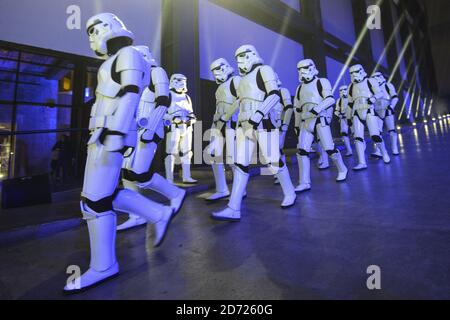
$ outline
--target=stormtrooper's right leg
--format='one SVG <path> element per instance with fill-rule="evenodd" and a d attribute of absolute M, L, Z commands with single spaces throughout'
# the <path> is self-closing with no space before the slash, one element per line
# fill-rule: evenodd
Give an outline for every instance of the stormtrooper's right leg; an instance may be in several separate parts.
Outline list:
<path fill-rule="evenodd" d="M 340 123 L 341 127 L 341 134 L 346 150 L 346 152 L 345 156 L 348 157 L 353 155 L 353 153 L 350 141 L 349 134 L 349 127 L 346 119 L 341 119 Z"/>
<path fill-rule="evenodd" d="M 322 144 L 321 140 L 318 136 L 317 138 L 317 142 L 316 147 L 318 155 L 319 155 L 318 164 L 317 166 L 319 170 L 324 170 L 329 169 L 329 160 L 328 155 L 325 149 Z"/>
<path fill-rule="evenodd" d="M 215 180 L 216 192 L 211 195 L 204 200 L 211 201 L 216 201 L 228 197 L 230 194 L 226 181 L 225 168 L 223 162 L 223 151 L 225 146 L 223 136 L 219 134 L 216 134 L 215 138 L 211 147 L 213 149 L 213 153 L 216 159 L 214 163 L 211 165 L 212 167 L 214 179 Z"/>
<path fill-rule="evenodd" d="M 391 160 L 386 148 L 384 141 L 381 135 L 380 127 L 379 126 L 379 122 L 380 118 L 377 116 L 371 114 L 367 114 L 367 118 L 366 121 L 369 132 L 373 142 L 375 143 L 377 147 L 381 152 L 381 153 L 384 163 L 388 164 Z"/>
<path fill-rule="evenodd" d="M 251 157 L 252 157 L 256 141 L 253 136 L 254 132 L 247 132 L 241 127 L 239 127 L 236 132 L 237 162 L 234 171 L 232 191 L 228 205 L 224 210 L 217 212 L 213 212 L 211 216 L 213 219 L 223 221 L 239 221 L 241 217 L 241 207 L 242 199 L 244 195 L 249 178 L 249 165 Z"/>
<path fill-rule="evenodd" d="M 302 192 L 307 191 L 311 189 L 310 168 L 310 160 L 309 155 L 312 143 L 314 139 L 313 131 L 310 127 L 314 128 L 315 123 L 317 119 L 311 119 L 303 122 L 300 130 L 299 139 L 298 151 L 297 155 L 299 170 L 299 184 L 294 191 L 298 192 Z"/>
<path fill-rule="evenodd" d="M 175 125 L 171 125 L 171 128 L 166 137 L 166 149 L 165 168 L 166 178 L 170 183 L 174 183 L 174 173 L 176 156 L 178 156 L 180 151 L 179 147 L 180 139 L 180 130 Z"/>
<path fill-rule="evenodd" d="M 353 124 L 355 140 L 356 154 L 357 152 L 358 163 L 353 169 L 353 170 L 358 171 L 362 170 L 367 169 L 367 166 L 365 154 L 365 150 L 366 146 L 364 138 L 364 125 L 361 121 L 357 115 L 356 114 L 353 118 Z"/>
<path fill-rule="evenodd" d="M 183 183 L 188 184 L 196 184 L 198 181 L 192 178 L 191 173 L 191 161 L 193 154 L 192 150 L 192 146 L 193 130 L 191 125 L 186 130 L 181 136 L 180 145 L 180 154 L 182 169 L 182 179 Z"/>
<path fill-rule="evenodd" d="M 386 116 L 385 121 L 386 127 L 390 135 L 391 143 L 392 154 L 395 155 L 399 155 L 398 142 L 398 134 L 396 130 L 395 123 L 395 117 L 393 114 Z"/>
<path fill-rule="evenodd" d="M 383 157 L 382 153 L 377 143 L 374 142 L 373 145 L 373 151 L 370 156 L 373 158 L 380 159 L 384 158 Z M 379 127 L 380 137 L 383 130 L 383 121 L 381 117 L 379 116 L 377 116 L 377 120 Z"/>

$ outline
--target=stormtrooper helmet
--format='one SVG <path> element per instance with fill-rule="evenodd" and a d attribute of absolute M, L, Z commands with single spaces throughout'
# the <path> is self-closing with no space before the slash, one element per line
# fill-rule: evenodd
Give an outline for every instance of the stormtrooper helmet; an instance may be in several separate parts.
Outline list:
<path fill-rule="evenodd" d="M 234 71 L 234 70 L 225 58 L 219 58 L 211 63 L 210 69 L 212 72 L 215 78 L 217 84 L 219 84 L 223 83 L 229 79 L 230 75 L 232 75 Z"/>
<path fill-rule="evenodd" d="M 173 74 L 170 79 L 170 89 L 172 89 L 179 93 L 185 93 L 188 91 L 187 88 L 187 77 L 182 74 Z"/>
<path fill-rule="evenodd" d="M 367 74 L 364 69 L 360 64 L 358 64 L 351 67 L 350 67 L 349 71 L 351 76 L 351 80 L 352 82 L 356 82 L 358 83 L 363 81 L 367 76 Z"/>
<path fill-rule="evenodd" d="M 99 58 L 106 59 L 108 58 L 108 41 L 120 37 L 124 37 L 129 38 L 131 43 L 134 39 L 133 33 L 127 29 L 123 22 L 115 15 L 111 13 L 100 13 L 89 18 L 86 24 L 86 29 L 89 37 L 90 47 Z"/>
<path fill-rule="evenodd" d="M 339 89 L 340 97 L 343 98 L 347 98 L 348 96 L 348 86 L 344 85 L 345 86 L 341 86 Z"/>
<path fill-rule="evenodd" d="M 263 63 L 263 59 L 260 56 L 256 49 L 253 45 L 243 45 L 237 49 L 235 53 L 235 57 L 237 61 L 239 72 L 242 75 L 249 73 L 252 69 L 254 65 Z"/>
<path fill-rule="evenodd" d="M 385 84 L 386 82 L 386 80 L 384 76 L 381 72 L 375 72 L 372 76 L 376 81 L 377 79 L 377 81 L 380 86 Z"/>
<path fill-rule="evenodd" d="M 309 82 L 313 80 L 318 74 L 319 73 L 313 60 L 309 59 L 305 59 L 298 62 L 297 67 L 299 74 L 299 81 L 304 82 Z"/>

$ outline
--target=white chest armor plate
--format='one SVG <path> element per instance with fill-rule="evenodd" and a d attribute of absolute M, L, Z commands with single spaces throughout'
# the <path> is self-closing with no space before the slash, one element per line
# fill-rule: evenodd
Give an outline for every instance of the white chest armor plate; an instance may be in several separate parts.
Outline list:
<path fill-rule="evenodd" d="M 100 67 L 98 72 L 97 79 L 98 83 L 96 89 L 96 93 L 110 98 L 115 98 L 120 90 L 121 89 L 121 85 L 113 80 L 112 75 L 112 69 L 114 62 L 121 50 L 119 50 L 116 54 L 107 59 Z"/>
<path fill-rule="evenodd" d="M 240 99 L 240 106 L 239 121 L 247 121 L 256 111 L 265 98 L 266 93 L 258 88 L 257 77 L 258 71 L 261 67 L 258 67 L 250 73 L 242 77 L 238 89 L 238 96 Z"/>
<path fill-rule="evenodd" d="M 304 120 L 317 117 L 317 116 L 310 112 L 313 108 L 323 101 L 323 99 L 317 88 L 317 82 L 320 79 L 316 79 L 308 83 L 303 83 L 300 89 L 299 98 L 296 105 L 296 108 L 300 109 L 302 119 Z"/>
<path fill-rule="evenodd" d="M 177 93 L 172 91 L 170 92 L 171 96 L 171 104 L 168 110 L 168 114 L 175 116 L 180 117 L 182 121 L 188 121 L 189 119 L 188 115 L 193 112 L 192 111 L 192 107 L 190 102 L 186 94 L 182 93 Z"/>
<path fill-rule="evenodd" d="M 368 80 L 369 79 L 365 79 L 365 80 L 359 83 L 355 82 L 353 83 L 352 88 L 349 93 L 351 96 L 353 100 L 353 108 L 354 110 L 358 110 L 367 109 L 371 107 L 368 102 L 368 101 L 373 95 L 369 87 Z"/>

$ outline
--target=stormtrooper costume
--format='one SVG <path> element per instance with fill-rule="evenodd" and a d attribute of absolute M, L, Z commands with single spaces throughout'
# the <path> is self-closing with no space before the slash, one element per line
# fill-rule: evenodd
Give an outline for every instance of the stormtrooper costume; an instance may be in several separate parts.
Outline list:
<path fill-rule="evenodd" d="M 366 73 L 361 65 L 355 65 L 350 68 L 350 72 L 352 83 L 349 88 L 348 95 L 349 106 L 352 111 L 353 124 L 355 140 L 355 144 L 358 158 L 358 164 L 352 169 L 356 171 L 367 169 L 367 165 L 365 155 L 364 125 L 367 125 L 368 130 L 373 142 L 380 148 L 384 162 L 389 163 L 390 159 L 383 141 L 378 123 L 379 119 L 374 110 L 374 103 L 384 96 L 377 81 L 371 78 L 368 78 Z"/>
<path fill-rule="evenodd" d="M 125 188 L 139 192 L 146 190 L 152 190 L 161 194 L 170 200 L 170 205 L 174 212 L 174 216 L 180 210 L 187 192 L 173 185 L 163 177 L 151 169 L 151 165 L 158 146 L 159 142 L 164 139 L 164 123 L 163 118 L 167 111 L 169 104 L 169 81 L 166 72 L 158 64 L 151 54 L 148 47 L 144 46 L 135 46 L 143 56 L 146 63 L 145 86 L 138 108 L 136 117 L 138 128 L 136 147 L 132 149 L 132 153 L 125 157 L 122 170 L 122 183 Z M 129 219 L 117 227 L 117 230 L 124 230 L 141 225 L 147 222 L 144 218 L 134 214 L 130 214 Z"/>
<path fill-rule="evenodd" d="M 281 100 L 273 110 L 272 115 L 276 122 L 276 127 L 280 129 L 280 152 L 281 160 L 286 164 L 286 157 L 283 150 L 284 149 L 286 136 L 294 111 L 291 94 L 287 88 L 282 87 L 282 83 L 277 74 L 277 82 L 280 89 Z M 278 180 L 275 176 L 275 184 L 279 184 Z"/>
<path fill-rule="evenodd" d="M 212 62 L 210 68 L 218 85 L 215 95 L 216 99 L 216 111 L 213 118 L 213 123 L 211 133 L 210 154 L 216 159 L 212 165 L 216 188 L 216 192 L 205 199 L 208 201 L 216 201 L 229 196 L 230 194 L 226 181 L 225 170 L 223 162 L 223 150 L 226 145 L 226 163 L 231 165 L 233 172 L 235 168 L 236 148 L 235 141 L 238 116 L 237 103 L 237 90 L 240 80 L 240 76 L 233 76 L 233 69 L 226 59 L 221 58 Z"/>
<path fill-rule="evenodd" d="M 97 56 L 104 60 L 98 72 L 98 84 L 96 90 L 96 100 L 92 108 L 89 126 L 91 134 L 88 144 L 88 151 L 80 206 L 89 231 L 91 257 L 90 268 L 72 283 L 65 285 L 65 292 L 76 292 L 116 275 L 119 271 L 119 266 L 115 255 L 116 211 L 136 214 L 155 224 L 155 246 L 161 245 L 172 217 L 172 208 L 155 203 L 131 190 L 117 188 L 123 161 L 123 154 L 136 143 L 136 124 L 135 115 L 144 85 L 145 63 L 141 54 L 132 44 L 134 36 L 116 16 L 110 13 L 101 13 L 90 18 L 87 22 L 87 29 L 91 48 Z"/>
<path fill-rule="evenodd" d="M 317 77 L 318 71 L 314 63 L 311 59 L 306 59 L 299 62 L 297 66 L 299 77 L 302 82 L 297 89 L 295 97 L 295 106 L 301 114 L 302 122 L 299 137 L 298 151 L 299 177 L 299 184 L 296 189 L 297 192 L 303 192 L 311 189 L 310 168 L 310 161 L 309 154 L 311 150 L 311 145 L 316 134 L 325 150 L 337 167 L 338 173 L 336 181 L 340 182 L 346 180 L 348 171 L 343 161 L 339 150 L 335 147 L 332 136 L 330 127 L 330 123 L 333 107 L 335 101 L 332 95 L 330 82 L 326 79 Z"/>
<path fill-rule="evenodd" d="M 387 83 L 386 79 L 381 72 L 377 72 L 371 77 L 378 81 L 381 90 L 384 96 L 375 102 L 375 112 L 379 118 L 380 130 L 382 133 L 383 129 L 383 125 L 385 125 L 389 133 L 391 142 L 391 147 L 393 155 L 399 155 L 398 142 L 398 135 L 396 130 L 395 121 L 395 108 L 399 100 L 395 87 L 391 83 Z M 373 156 L 378 158 L 382 157 L 381 151 L 378 147 L 372 155 Z"/>
<path fill-rule="evenodd" d="M 352 148 L 350 143 L 350 139 L 348 111 L 348 86 L 341 86 L 339 89 L 340 98 L 338 100 L 336 104 L 335 112 L 335 116 L 339 119 L 340 129 L 340 133 L 342 137 L 346 150 L 346 156 L 352 156 L 353 152 L 352 153 Z"/>
<path fill-rule="evenodd" d="M 280 94 L 276 76 L 271 66 L 263 65 L 263 61 L 253 45 L 243 45 L 236 50 L 235 55 L 240 73 L 242 77 L 238 89 L 239 107 L 238 126 L 236 134 L 237 151 L 236 158 L 236 166 L 233 179 L 232 193 L 227 207 L 222 211 L 212 213 L 212 218 L 218 220 L 239 221 L 241 216 L 241 203 L 249 177 L 249 165 L 256 144 L 258 144 L 264 161 L 270 163 L 271 173 L 276 174 L 285 195 L 280 207 L 285 208 L 294 205 L 296 198 L 295 190 L 290 178 L 288 168 L 280 159 L 279 136 L 279 130 L 275 127 L 274 120 L 270 116 L 270 112 L 280 101 Z"/>
<path fill-rule="evenodd" d="M 191 159 L 193 155 L 192 148 L 193 124 L 197 121 L 193 111 L 191 98 L 187 94 L 187 78 L 181 74 L 173 74 L 170 79 L 170 96 L 171 104 L 164 118 L 168 127 L 166 143 L 166 151 L 167 155 L 165 161 L 166 178 L 172 183 L 174 179 L 174 174 L 175 160 L 179 157 L 181 161 L 182 169 L 182 181 L 186 184 L 194 184 L 198 182 L 192 178 L 190 169 L 191 163 Z"/>

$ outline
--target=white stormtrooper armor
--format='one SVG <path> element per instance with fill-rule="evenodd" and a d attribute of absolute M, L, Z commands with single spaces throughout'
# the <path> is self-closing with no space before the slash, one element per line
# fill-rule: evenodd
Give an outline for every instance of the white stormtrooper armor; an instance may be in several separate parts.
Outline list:
<path fill-rule="evenodd" d="M 237 90 L 240 80 L 240 76 L 233 76 L 233 69 L 226 59 L 220 58 L 212 62 L 210 68 L 218 85 L 215 95 L 216 99 L 216 111 L 214 115 L 212 129 L 210 149 L 210 154 L 217 158 L 212 165 L 216 188 L 216 192 L 205 199 L 208 201 L 216 201 L 229 196 L 230 192 L 226 183 L 225 170 L 223 162 L 223 150 L 226 145 L 226 163 L 230 165 L 234 172 L 235 167 L 234 165 L 236 154 L 236 146 L 235 139 L 238 114 L 237 103 Z"/>
<path fill-rule="evenodd" d="M 145 86 L 138 108 L 136 118 L 138 126 L 138 130 L 136 146 L 130 155 L 126 156 L 123 163 L 122 176 L 122 182 L 125 188 L 140 192 L 144 189 L 152 190 L 161 194 L 170 200 L 170 205 L 174 211 L 174 215 L 178 213 L 185 197 L 186 191 L 176 187 L 160 175 L 150 169 L 155 154 L 160 141 L 164 139 L 164 123 L 163 118 L 167 111 L 169 104 L 169 81 L 166 73 L 163 68 L 159 67 L 156 61 L 152 56 L 147 46 L 135 46 L 143 56 L 146 63 Z M 146 220 L 134 214 L 130 214 L 129 219 L 117 227 L 117 230 L 125 230 L 146 223 Z"/>
<path fill-rule="evenodd" d="M 165 159 L 166 178 L 172 183 L 173 181 L 175 161 L 179 157 L 181 161 L 182 169 L 182 181 L 186 184 L 194 184 L 198 182 L 192 178 L 190 169 L 192 155 L 192 146 L 193 124 L 197 121 L 194 113 L 191 99 L 187 93 L 187 78 L 181 74 L 173 74 L 170 79 L 170 98 L 171 102 L 167 112 L 164 118 L 169 129 L 166 141 L 166 151 L 167 155 Z"/>
<path fill-rule="evenodd" d="M 144 85 L 145 63 L 139 51 L 131 45 L 133 41 L 133 35 L 116 16 L 110 13 L 103 13 L 92 17 L 87 22 L 87 30 L 91 47 L 98 56 L 106 60 L 99 69 L 95 103 L 92 108 L 89 126 L 91 136 L 88 142 L 88 151 L 82 193 L 81 210 L 88 226 L 91 252 L 90 268 L 76 280 L 81 285 L 66 284 L 65 291 L 75 292 L 107 279 L 118 273 L 119 269 L 115 254 L 116 216 L 115 211 L 137 214 L 147 221 L 155 224 L 155 247 L 161 244 L 172 217 L 172 208 L 155 203 L 133 191 L 117 189 L 125 148 L 133 147 L 136 141 L 136 126 L 135 115 Z"/>
<path fill-rule="evenodd" d="M 363 170 L 367 168 L 365 153 L 364 125 L 367 125 L 368 130 L 373 142 L 377 144 L 381 150 L 383 159 L 385 163 L 389 163 L 390 159 L 380 132 L 378 118 L 374 110 L 374 104 L 377 99 L 382 98 L 382 92 L 377 81 L 371 78 L 368 78 L 366 73 L 361 65 L 355 65 L 350 68 L 350 72 L 352 83 L 349 88 L 348 93 L 349 105 L 352 110 L 353 125 L 355 138 L 355 144 L 358 157 L 358 165 L 353 168 L 354 171 Z"/>
<path fill-rule="evenodd" d="M 280 91 L 281 99 L 279 103 L 274 109 L 272 117 L 275 119 L 276 127 L 280 129 L 280 152 L 281 160 L 286 164 L 286 157 L 283 150 L 284 148 L 286 136 L 294 111 L 291 94 L 287 88 L 282 87 L 282 83 L 277 74 L 276 74 L 278 81 L 277 81 Z M 278 178 L 275 178 L 275 184 L 279 184 Z"/>
<path fill-rule="evenodd" d="M 318 71 L 314 63 L 311 59 L 306 59 L 299 62 L 297 66 L 300 80 L 303 83 L 297 88 L 294 105 L 301 115 L 302 124 L 300 130 L 298 148 L 299 180 L 299 184 L 296 189 L 297 192 L 303 192 L 311 189 L 310 168 L 310 162 L 309 155 L 314 138 L 316 133 L 322 146 L 335 163 L 338 170 L 337 182 L 346 181 L 348 171 L 343 161 L 339 150 L 335 148 L 330 127 L 330 109 L 332 111 L 335 101 L 332 95 L 330 82 L 324 78 L 318 78 Z"/>
<path fill-rule="evenodd" d="M 391 83 L 387 83 L 387 82 L 384 76 L 381 72 L 376 72 L 373 77 L 379 84 L 381 90 L 384 96 L 375 102 L 375 111 L 379 118 L 380 131 L 383 131 L 383 125 L 385 125 L 389 133 L 391 141 L 391 146 L 393 155 L 399 155 L 398 142 L 398 135 L 396 131 L 395 118 L 395 108 L 399 100 L 395 87 Z M 376 147 L 376 151 L 373 155 L 376 157 L 381 157 L 381 151 Z"/>
<path fill-rule="evenodd" d="M 270 163 L 270 168 L 279 180 L 285 197 L 280 207 L 284 208 L 294 205 L 296 196 L 286 165 L 280 160 L 279 147 L 279 131 L 273 124 L 270 118 L 270 112 L 280 101 L 280 95 L 276 75 L 270 66 L 263 65 L 263 61 L 254 47 L 250 45 L 244 45 L 237 49 L 235 55 L 242 78 L 238 88 L 239 105 L 238 128 L 236 134 L 237 151 L 236 158 L 236 167 L 234 172 L 232 193 L 227 208 L 219 212 L 212 213 L 212 218 L 218 220 L 236 221 L 240 220 L 241 203 L 249 177 L 249 163 L 257 142 L 259 144 L 263 160 Z"/>
<path fill-rule="evenodd" d="M 338 100 L 336 104 L 335 112 L 335 116 L 339 119 L 340 129 L 340 133 L 344 142 L 346 150 L 346 156 L 350 156 L 353 154 L 351 145 L 350 140 L 349 119 L 351 122 L 351 118 L 349 117 L 348 98 L 348 86 L 341 86 L 339 89 L 340 98 Z"/>

